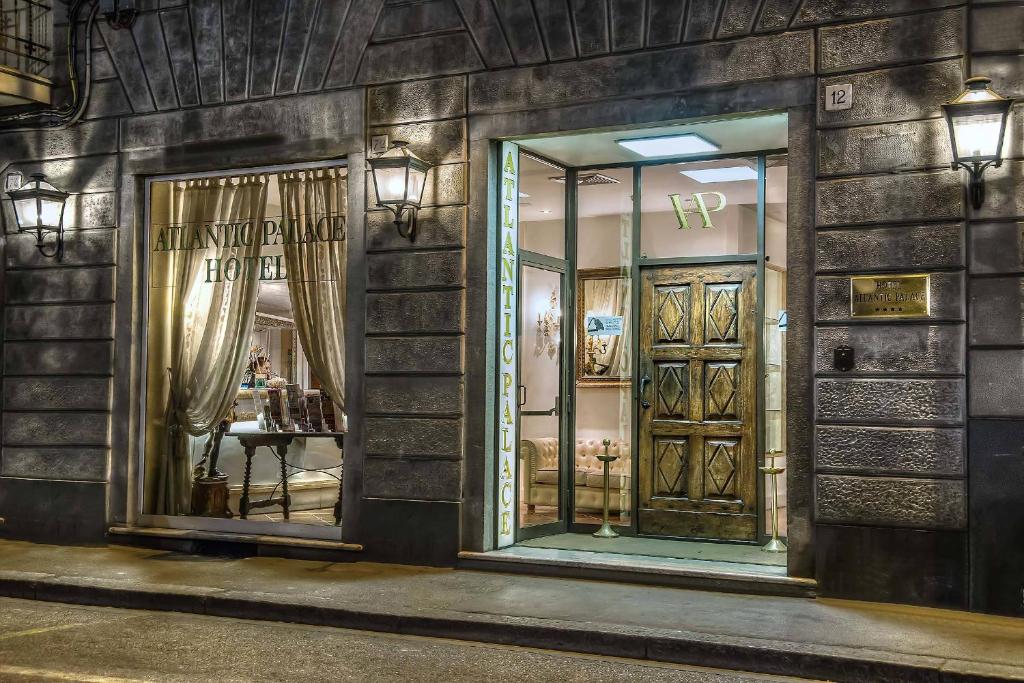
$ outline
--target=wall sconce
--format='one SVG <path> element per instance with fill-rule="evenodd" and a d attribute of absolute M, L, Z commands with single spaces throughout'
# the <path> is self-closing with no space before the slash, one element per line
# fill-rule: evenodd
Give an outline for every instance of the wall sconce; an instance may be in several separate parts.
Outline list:
<path fill-rule="evenodd" d="M 42 173 L 32 174 L 31 179 L 15 190 L 11 190 L 7 193 L 13 201 L 17 225 L 19 232 L 36 233 L 36 246 L 42 255 L 49 258 L 56 257 L 57 261 L 62 261 L 64 250 L 63 227 L 63 217 L 65 204 L 69 194 L 61 191 L 45 181 L 46 176 Z M 52 245 L 48 245 L 43 241 L 47 233 L 56 233 L 56 240 Z"/>
<path fill-rule="evenodd" d="M 610 366 L 608 364 L 599 362 L 598 357 L 607 354 L 609 342 L 607 337 L 603 337 L 587 334 L 586 336 L 584 350 L 584 373 L 588 375 L 602 374 L 607 371 Z"/>
<path fill-rule="evenodd" d="M 977 76 L 965 80 L 966 88 L 956 98 L 942 105 L 949 128 L 949 132 L 954 158 L 951 168 L 964 167 L 969 173 L 969 192 L 972 206 L 976 210 L 981 208 L 985 194 L 983 173 L 990 166 L 999 167 L 1002 161 L 1001 153 L 1006 123 L 1013 100 L 999 95 L 990 88 L 991 78 Z"/>
<path fill-rule="evenodd" d="M 420 207 L 425 184 L 426 174 L 431 166 L 408 150 L 407 141 L 392 141 L 391 147 L 382 155 L 368 160 L 372 172 L 377 204 L 390 209 L 395 215 L 395 225 L 401 236 L 414 242 L 416 213 Z M 409 213 L 408 221 L 403 221 L 403 215 L 407 209 Z"/>
<path fill-rule="evenodd" d="M 552 289 L 548 308 L 542 313 L 538 312 L 537 324 L 538 332 L 542 340 L 542 347 L 547 349 L 550 357 L 555 357 L 560 341 L 561 311 L 558 304 L 558 294 L 556 290 Z"/>

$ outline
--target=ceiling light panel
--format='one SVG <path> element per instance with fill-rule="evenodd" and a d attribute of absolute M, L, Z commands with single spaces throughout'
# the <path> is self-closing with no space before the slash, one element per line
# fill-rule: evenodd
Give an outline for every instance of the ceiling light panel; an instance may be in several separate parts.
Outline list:
<path fill-rule="evenodd" d="M 716 152 L 721 150 L 720 146 L 694 133 L 686 133 L 686 134 L 617 140 L 616 143 L 644 157 L 658 157 L 687 155 Z"/>
<path fill-rule="evenodd" d="M 756 180 L 758 176 L 756 171 L 746 166 L 735 166 L 733 167 L 727 167 L 684 170 L 680 171 L 681 174 L 701 183 L 715 183 Z"/>

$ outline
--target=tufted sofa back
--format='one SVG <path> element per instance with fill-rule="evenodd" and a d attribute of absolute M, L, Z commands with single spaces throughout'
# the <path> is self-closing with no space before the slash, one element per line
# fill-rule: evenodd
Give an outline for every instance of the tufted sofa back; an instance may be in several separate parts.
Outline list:
<path fill-rule="evenodd" d="M 554 470 L 558 468 L 558 438 L 544 438 L 524 439 L 522 445 L 526 450 L 532 471 L 544 469 Z"/>
<path fill-rule="evenodd" d="M 541 438 L 523 439 L 521 443 L 521 455 L 530 469 L 531 481 L 538 470 L 556 470 L 558 466 L 558 439 L 550 436 Z M 575 469 L 593 472 L 603 472 L 603 464 L 596 456 L 604 453 L 604 446 L 599 439 L 577 439 L 575 446 Z M 630 471 L 630 456 L 628 443 L 614 439 L 609 447 L 609 454 L 620 456 L 610 464 L 611 473 L 628 475 Z"/>
<path fill-rule="evenodd" d="M 603 471 L 603 464 L 596 456 L 604 454 L 604 447 L 601 440 L 589 439 L 577 439 L 575 447 L 575 468 L 578 470 L 582 469 L 590 471 Z M 612 440 L 608 451 L 610 455 L 618 455 L 618 459 L 610 463 L 610 470 L 612 474 L 629 474 L 630 470 L 629 445 L 622 441 Z"/>

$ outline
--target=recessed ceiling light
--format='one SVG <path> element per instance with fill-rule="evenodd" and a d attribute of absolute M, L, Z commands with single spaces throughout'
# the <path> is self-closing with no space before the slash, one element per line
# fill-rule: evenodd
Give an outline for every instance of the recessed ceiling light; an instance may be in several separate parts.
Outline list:
<path fill-rule="evenodd" d="M 756 180 L 758 176 L 756 171 L 746 166 L 734 166 L 732 167 L 727 167 L 685 170 L 680 171 L 680 173 L 700 183 L 712 183 L 729 182 L 749 180 Z"/>
<path fill-rule="evenodd" d="M 519 198 L 528 198 L 531 196 L 530 195 L 524 192 L 520 191 L 519 194 Z"/>
<path fill-rule="evenodd" d="M 645 157 L 657 157 L 715 152 L 721 150 L 720 146 L 694 133 L 685 133 L 685 134 L 617 140 L 617 144 Z"/>
<path fill-rule="evenodd" d="M 540 213 L 545 214 L 549 214 L 553 212 L 550 210 L 542 209 L 541 208 Z"/>

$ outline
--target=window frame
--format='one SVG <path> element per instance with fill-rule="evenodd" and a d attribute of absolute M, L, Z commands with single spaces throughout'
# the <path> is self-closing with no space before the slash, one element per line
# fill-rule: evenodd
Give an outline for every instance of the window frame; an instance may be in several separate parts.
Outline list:
<path fill-rule="evenodd" d="M 346 157 L 328 160 L 230 168 L 208 171 L 150 175 L 144 177 L 143 224 L 139 241 L 140 302 L 141 334 L 136 340 L 140 360 L 139 393 L 136 406 L 139 417 L 136 434 L 136 446 L 132 451 L 136 475 L 128 480 L 133 493 L 129 498 L 131 527 L 153 528 L 233 534 L 244 536 L 268 536 L 342 542 L 342 526 L 321 526 L 291 522 L 265 522 L 233 518 L 225 519 L 187 515 L 157 515 L 144 512 L 146 434 L 148 389 L 149 295 L 150 256 L 151 190 L 153 183 L 225 177 L 241 175 L 328 168 L 347 168 L 349 177 L 358 170 L 351 167 Z M 346 385 L 350 380 L 350 369 L 346 364 Z"/>

